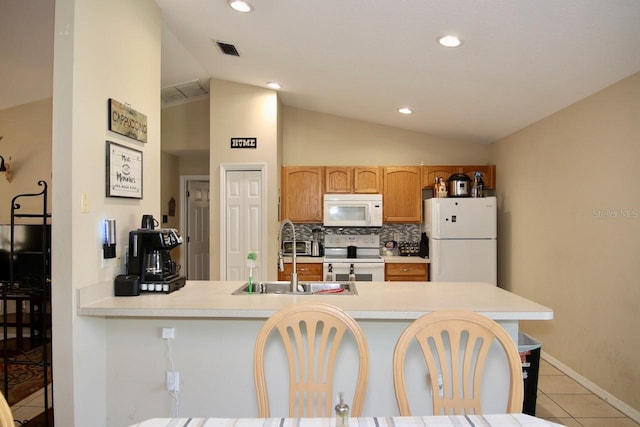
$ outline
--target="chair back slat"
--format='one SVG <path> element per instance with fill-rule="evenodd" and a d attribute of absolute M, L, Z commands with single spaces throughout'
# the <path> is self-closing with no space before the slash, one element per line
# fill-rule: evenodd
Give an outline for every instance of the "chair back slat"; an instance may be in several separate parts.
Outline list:
<path fill-rule="evenodd" d="M 352 403 L 352 413 L 355 417 L 360 414 L 365 394 L 368 377 L 368 350 L 363 331 L 354 319 L 339 308 L 328 304 L 302 303 L 284 308 L 268 319 L 258 333 L 254 350 L 254 378 L 258 400 L 259 417 L 270 417 L 269 401 L 266 384 L 264 352 L 267 340 L 275 328 L 278 332 L 284 346 L 287 359 L 289 376 L 289 417 L 332 417 L 333 381 L 336 360 L 339 348 L 347 331 L 351 334 L 356 342 L 358 353 L 358 366 L 357 382 Z"/>
<path fill-rule="evenodd" d="M 524 393 L 519 353 L 515 344 L 506 331 L 498 323 L 479 314 L 463 310 L 443 310 L 423 315 L 408 326 L 398 339 L 394 352 L 394 387 L 401 416 L 411 415 L 405 380 L 405 358 L 409 346 L 413 341 L 417 341 L 429 373 L 432 397 L 433 414 L 438 415 L 467 414 L 481 414 L 481 385 L 489 352 L 494 342 L 498 342 L 503 349 L 507 358 L 510 379 L 508 399 L 505 411 L 511 413 L 521 413 Z"/>

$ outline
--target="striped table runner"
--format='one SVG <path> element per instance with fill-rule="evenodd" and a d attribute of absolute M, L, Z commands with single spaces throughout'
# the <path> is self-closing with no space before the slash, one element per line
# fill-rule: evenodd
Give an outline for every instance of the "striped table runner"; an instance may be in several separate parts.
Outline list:
<path fill-rule="evenodd" d="M 349 427 L 509 427 L 513 426 L 528 427 L 558 427 L 558 424 L 524 414 L 490 414 L 486 415 L 427 416 L 421 417 L 362 417 L 349 419 Z M 130 426 L 134 427 L 335 427 L 335 418 L 194 418 L 155 418 Z"/>

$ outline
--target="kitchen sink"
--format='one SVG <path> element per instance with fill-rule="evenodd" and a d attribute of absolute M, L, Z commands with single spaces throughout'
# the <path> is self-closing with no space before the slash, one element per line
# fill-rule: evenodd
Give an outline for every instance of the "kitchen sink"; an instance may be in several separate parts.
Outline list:
<path fill-rule="evenodd" d="M 297 295 L 357 295 L 355 283 L 345 282 L 329 282 L 319 281 L 317 282 L 299 282 Z M 274 281 L 270 282 L 255 282 L 252 286 L 252 293 L 259 294 L 292 294 L 290 282 L 286 281 Z M 232 295 L 244 295 L 249 294 L 249 284 L 245 282 L 242 286 L 232 293 Z"/>

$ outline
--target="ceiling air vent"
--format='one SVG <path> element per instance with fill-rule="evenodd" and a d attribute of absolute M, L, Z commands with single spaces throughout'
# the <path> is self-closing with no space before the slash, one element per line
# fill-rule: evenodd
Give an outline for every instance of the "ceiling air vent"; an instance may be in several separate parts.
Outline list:
<path fill-rule="evenodd" d="M 239 53 L 234 45 L 218 41 L 216 41 L 216 43 L 222 52 L 223 53 L 227 55 L 238 56 L 239 58 Z"/>
<path fill-rule="evenodd" d="M 201 83 L 199 80 L 183 83 L 169 87 L 161 88 L 161 99 L 166 103 L 171 103 L 201 96 L 208 94 L 208 90 L 206 86 Z"/>

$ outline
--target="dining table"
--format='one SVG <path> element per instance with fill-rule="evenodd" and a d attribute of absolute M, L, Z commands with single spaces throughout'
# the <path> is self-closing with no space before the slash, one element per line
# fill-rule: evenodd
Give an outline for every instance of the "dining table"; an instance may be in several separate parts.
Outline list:
<path fill-rule="evenodd" d="M 524 427 L 557 427 L 562 425 L 529 415 L 519 413 L 515 414 L 454 415 L 426 416 L 365 417 L 348 417 L 348 427 L 509 427 L 513 426 Z M 208 418 L 152 418 L 130 426 L 131 427 L 336 427 L 336 418 Z"/>

